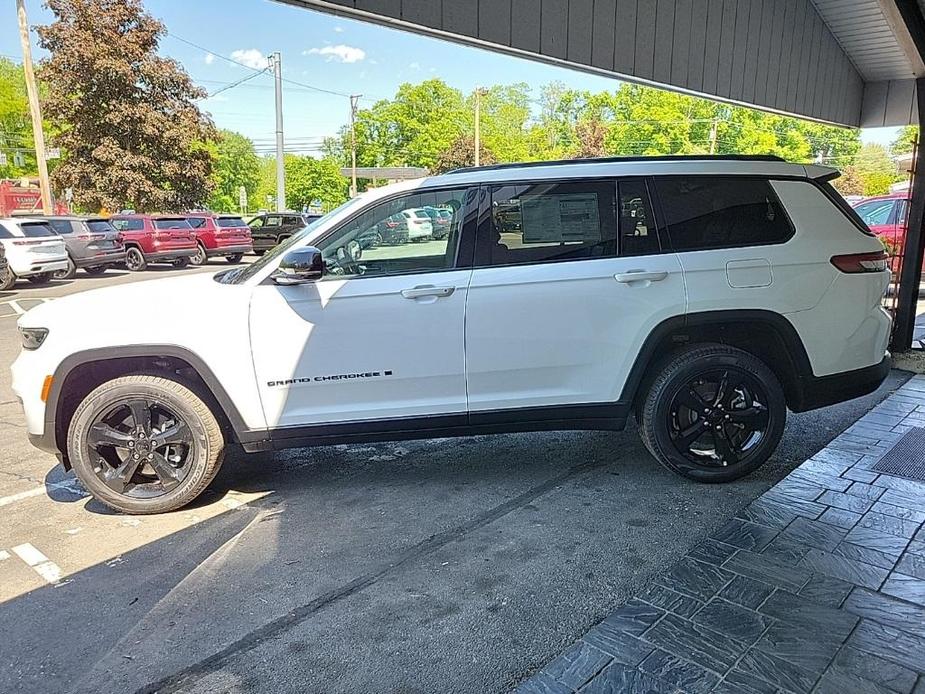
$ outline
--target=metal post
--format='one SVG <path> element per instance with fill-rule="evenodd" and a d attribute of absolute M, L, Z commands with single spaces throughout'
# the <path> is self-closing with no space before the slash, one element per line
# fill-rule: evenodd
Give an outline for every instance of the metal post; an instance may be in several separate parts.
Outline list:
<path fill-rule="evenodd" d="M 276 142 L 277 192 L 276 199 L 278 212 L 283 212 L 286 208 L 285 173 L 284 148 L 283 107 L 282 82 L 281 54 L 276 52 L 271 55 L 271 60 L 274 68 L 276 100 Z"/>
<path fill-rule="evenodd" d="M 32 58 L 28 23 L 24 0 L 17 0 L 17 8 L 23 55 L 23 64 L 31 115 L 43 211 L 46 216 L 53 213 L 49 175 L 47 167 L 46 154 L 41 107 L 35 77 Z"/>
<path fill-rule="evenodd" d="M 925 255 L 925 235 L 922 228 L 925 223 L 925 153 L 925 147 L 921 146 L 925 138 L 925 77 L 916 79 L 919 125 L 919 145 L 914 163 L 914 173 L 908 222 L 899 287 L 896 315 L 891 350 L 902 351 L 911 348 L 913 338 L 923 259 Z"/>
<path fill-rule="evenodd" d="M 480 86 L 475 91 L 475 116 L 474 139 L 474 166 L 476 167 L 480 166 L 480 156 L 481 138 L 480 131 L 481 109 L 481 102 L 482 90 Z"/>
<path fill-rule="evenodd" d="M 357 186 L 356 143 L 356 137 L 355 124 L 358 105 L 358 100 L 363 95 L 350 95 L 351 139 L 351 180 L 350 197 L 353 198 L 358 194 Z"/>

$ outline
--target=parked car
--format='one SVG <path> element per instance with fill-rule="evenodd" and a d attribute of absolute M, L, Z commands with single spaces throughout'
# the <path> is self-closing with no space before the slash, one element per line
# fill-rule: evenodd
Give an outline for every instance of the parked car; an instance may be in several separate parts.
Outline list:
<path fill-rule="evenodd" d="M 294 213 L 269 213 L 259 214 L 248 222 L 252 234 L 253 252 L 258 256 L 263 254 L 318 219 L 321 215 L 302 214 Z"/>
<path fill-rule="evenodd" d="M 45 284 L 50 280 L 55 272 L 68 269 L 69 264 L 65 243 L 51 228 L 45 220 L 34 218 L 18 218 L 0 219 L 0 244 L 3 245 L 8 266 L 8 270 L 0 284 L 0 290 L 10 289 L 14 284 L 17 278 L 26 279 L 35 284 Z"/>
<path fill-rule="evenodd" d="M 780 442 L 787 416 L 875 391 L 890 370 L 886 349 L 892 322 L 878 301 L 890 279 L 883 247 L 828 183 L 838 172 L 822 166 L 790 164 L 768 156 L 574 161 L 468 170 L 382 187 L 352 199 L 256 262 L 239 268 L 75 294 L 36 307 L 18 320 L 24 348 L 13 366 L 13 388 L 24 407 L 29 437 L 37 447 L 57 455 L 99 501 L 127 513 L 154 513 L 179 508 L 199 495 L 217 474 L 227 445 L 251 452 L 351 442 L 561 429 L 619 430 L 635 415 L 644 444 L 660 464 L 695 481 L 727 483 L 765 464 Z M 363 251 L 357 239 L 378 222 L 432 203 L 451 199 L 462 224 L 444 241 Z M 491 216 L 495 200 L 519 208 L 520 230 Z M 169 324 L 155 313 L 124 321 L 145 306 L 168 306 Z"/>
<path fill-rule="evenodd" d="M 107 219 L 96 217 L 56 216 L 44 218 L 50 227 L 64 240 L 68 257 L 68 269 L 55 273 L 55 279 L 72 279 L 76 274 L 78 268 L 83 268 L 89 275 L 98 275 L 104 273 L 107 269 L 125 263 L 126 253 L 122 234 L 113 227 Z"/>
<path fill-rule="evenodd" d="M 239 263 L 245 253 L 250 253 L 253 249 L 250 229 L 240 216 L 207 213 L 189 213 L 185 218 L 194 231 L 197 240 L 198 252 L 189 260 L 193 265 L 201 266 L 211 257 L 224 257 L 228 263 Z"/>
<path fill-rule="evenodd" d="M 8 279 L 9 266 L 6 257 L 4 246 L 0 242 L 0 287 L 5 287 L 7 283 Z"/>
<path fill-rule="evenodd" d="M 891 256 L 890 263 L 891 269 L 896 274 L 899 270 L 900 260 L 905 244 L 909 198 L 909 191 L 902 192 L 867 198 L 853 205 L 854 210 L 871 231 L 881 240 Z M 925 261 L 922 268 L 925 270 Z"/>
<path fill-rule="evenodd" d="M 453 218 L 453 213 L 448 210 L 431 206 L 427 206 L 421 209 L 430 217 L 433 228 L 433 238 L 439 240 L 445 238 L 449 233 Z"/>
<path fill-rule="evenodd" d="M 432 223 L 430 217 L 424 209 L 408 209 L 401 213 L 404 218 L 406 227 L 408 232 L 408 237 L 411 242 L 418 242 L 431 240 L 434 236 L 434 228 Z"/>
<path fill-rule="evenodd" d="M 112 225 L 123 234 L 126 253 L 125 265 L 131 271 L 144 271 L 150 263 L 168 263 L 179 268 L 187 266 L 190 258 L 198 253 L 198 248 L 193 231 L 185 218 L 177 216 L 161 215 L 133 215 L 117 215 L 111 218 Z"/>

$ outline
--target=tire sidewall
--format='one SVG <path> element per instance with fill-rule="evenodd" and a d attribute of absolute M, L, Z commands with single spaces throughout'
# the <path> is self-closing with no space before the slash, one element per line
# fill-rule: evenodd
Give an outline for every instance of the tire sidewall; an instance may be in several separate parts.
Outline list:
<path fill-rule="evenodd" d="M 689 478 L 705 482 L 722 482 L 734 480 L 746 475 L 763 465 L 778 446 L 786 421 L 786 402 L 782 388 L 771 370 L 760 360 L 745 352 L 730 350 L 702 356 L 677 367 L 678 359 L 665 366 L 673 371 L 666 380 L 657 380 L 647 398 L 646 412 L 651 412 L 651 421 L 646 423 L 661 462 L 672 470 Z M 750 452 L 747 461 L 728 467 L 712 467 L 698 465 L 676 450 L 667 424 L 673 398 L 682 387 L 702 373 L 724 368 L 733 367 L 746 372 L 760 382 L 768 401 L 769 421 L 763 440 Z"/>
<path fill-rule="evenodd" d="M 136 272 L 145 270 L 146 262 L 143 254 L 138 248 L 132 247 L 127 250 L 126 268 L 130 271 Z M 129 259 L 131 258 L 137 259 L 133 262 Z"/>
<path fill-rule="evenodd" d="M 102 385 L 91 393 L 81 404 L 72 419 L 68 433 L 68 454 L 74 471 L 81 482 L 95 497 L 116 509 L 130 513 L 158 513 L 185 505 L 194 498 L 210 471 L 209 461 L 212 453 L 204 423 L 198 413 L 183 399 L 158 387 L 146 384 L 114 381 Z M 87 437 L 91 425 L 98 416 L 111 408 L 119 401 L 141 396 L 155 402 L 162 402 L 184 419 L 189 427 L 194 439 L 194 457 L 186 464 L 192 466 L 184 480 L 174 489 L 161 496 L 148 499 L 136 499 L 116 493 L 99 480 L 94 471 L 94 463 L 85 451 Z"/>

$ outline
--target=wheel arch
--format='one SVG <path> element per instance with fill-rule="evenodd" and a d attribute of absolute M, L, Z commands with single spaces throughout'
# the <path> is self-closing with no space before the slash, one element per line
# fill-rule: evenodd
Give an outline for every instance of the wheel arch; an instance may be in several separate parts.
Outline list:
<path fill-rule="evenodd" d="M 174 345 L 142 345 L 87 350 L 70 355 L 56 368 L 46 404 L 45 438 L 50 447 L 59 452 L 65 467 L 69 467 L 67 456 L 67 430 L 79 403 L 98 385 L 117 377 L 133 374 L 161 375 L 186 385 L 209 406 L 219 421 L 226 439 L 230 443 L 247 438 L 249 430 L 234 403 L 206 363 L 195 353 L 185 348 Z"/>
<path fill-rule="evenodd" d="M 749 352 L 760 359 L 773 371 L 783 387 L 788 407 L 797 412 L 810 408 L 805 395 L 806 380 L 814 378 L 810 362 L 805 347 L 794 326 L 782 315 L 771 311 L 755 309 L 751 310 L 725 310 L 704 312 L 672 317 L 657 325 L 646 338 L 624 386 L 621 401 L 636 405 L 640 397 L 644 395 L 659 363 L 689 345 L 708 342 L 728 345 Z"/>

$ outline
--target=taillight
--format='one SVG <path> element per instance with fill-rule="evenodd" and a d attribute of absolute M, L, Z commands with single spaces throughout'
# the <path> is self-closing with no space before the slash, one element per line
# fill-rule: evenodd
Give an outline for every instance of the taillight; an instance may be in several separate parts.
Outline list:
<path fill-rule="evenodd" d="M 839 255 L 831 257 L 831 263 L 842 272 L 850 274 L 882 272 L 888 270 L 889 255 L 884 251 L 876 252 Z"/>

